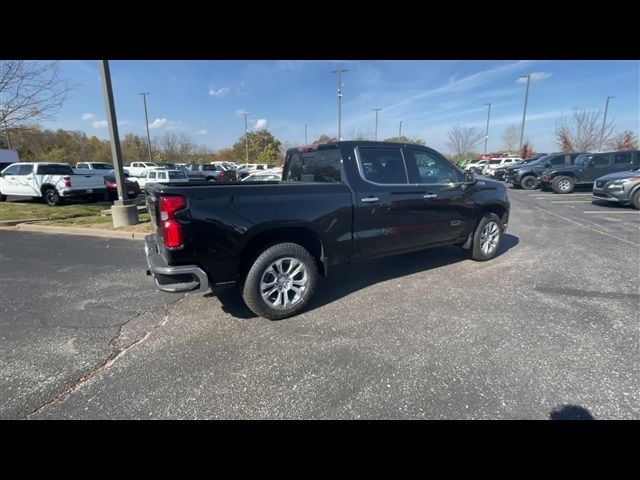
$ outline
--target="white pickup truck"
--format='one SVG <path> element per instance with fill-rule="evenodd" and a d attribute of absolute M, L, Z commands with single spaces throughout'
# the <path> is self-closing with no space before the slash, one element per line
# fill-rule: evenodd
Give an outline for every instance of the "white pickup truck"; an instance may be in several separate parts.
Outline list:
<path fill-rule="evenodd" d="M 161 166 L 155 163 L 149 162 L 133 162 L 128 166 L 124 167 L 124 171 L 132 177 L 138 177 L 144 171 L 153 168 L 162 168 Z"/>
<path fill-rule="evenodd" d="M 93 200 L 106 198 L 106 186 L 103 176 L 79 174 L 75 173 L 70 165 L 62 163 L 33 163 L 21 162 L 10 165 L 0 172 L 0 201 L 5 201 L 8 196 L 15 196 L 43 198 L 47 205 L 52 206 L 59 205 L 66 199 L 78 199 Z"/>

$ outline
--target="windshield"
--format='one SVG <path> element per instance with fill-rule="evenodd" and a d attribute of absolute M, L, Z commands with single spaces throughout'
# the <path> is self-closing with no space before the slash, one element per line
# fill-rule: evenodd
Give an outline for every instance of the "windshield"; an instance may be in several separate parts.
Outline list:
<path fill-rule="evenodd" d="M 581 154 L 576 157 L 575 164 L 577 166 L 582 167 L 588 162 L 591 157 L 591 155 L 587 154 Z"/>
<path fill-rule="evenodd" d="M 495 160 L 490 160 L 489 163 L 491 165 L 499 164 L 502 163 L 502 159 L 497 159 Z"/>

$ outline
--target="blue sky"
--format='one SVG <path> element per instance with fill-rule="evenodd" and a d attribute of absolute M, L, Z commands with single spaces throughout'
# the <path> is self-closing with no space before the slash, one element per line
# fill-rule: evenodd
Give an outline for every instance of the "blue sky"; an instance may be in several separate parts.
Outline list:
<path fill-rule="evenodd" d="M 142 99 L 137 92 L 147 91 L 151 137 L 162 135 L 166 131 L 183 132 L 214 149 L 231 146 L 244 132 L 243 110 L 249 112 L 249 128 L 266 127 L 285 144 L 304 144 L 304 124 L 308 125 L 308 142 L 323 134 L 337 135 L 336 75 L 329 72 L 339 67 L 350 70 L 344 74 L 342 129 L 344 138 L 353 130 L 373 135 L 375 119 L 373 108 L 380 108 L 378 132 L 379 140 L 397 134 L 401 119 L 403 134 L 422 138 L 435 149 L 447 154 L 446 133 L 456 123 L 485 128 L 487 101 L 492 103 L 488 150 L 499 150 L 502 146 L 501 135 L 510 124 L 520 127 L 526 86 L 518 76 L 532 73 L 525 134 L 537 151 L 553 151 L 557 149 L 552 133 L 556 121 L 575 107 L 583 109 L 604 109 L 606 96 L 614 96 L 609 105 L 609 118 L 614 120 L 616 130 L 628 129 L 640 134 L 640 62 L 634 61 L 553 61 L 110 61 L 117 113 L 121 137 L 129 132 L 144 135 L 144 115 Z M 62 75 L 77 85 L 54 121 L 43 123 L 45 128 L 81 130 L 101 138 L 108 138 L 97 61 L 61 61 Z"/>

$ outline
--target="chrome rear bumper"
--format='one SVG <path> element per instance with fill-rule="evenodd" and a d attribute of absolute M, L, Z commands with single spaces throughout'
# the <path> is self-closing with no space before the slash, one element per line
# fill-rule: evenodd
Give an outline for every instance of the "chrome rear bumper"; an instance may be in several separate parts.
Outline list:
<path fill-rule="evenodd" d="M 175 293 L 180 292 L 195 291 L 203 293 L 210 289 L 208 276 L 200 267 L 193 265 L 169 266 L 164 258 L 159 252 L 154 235 L 147 235 L 145 238 L 145 252 L 148 266 L 147 275 L 152 275 L 157 286 L 162 291 Z"/>

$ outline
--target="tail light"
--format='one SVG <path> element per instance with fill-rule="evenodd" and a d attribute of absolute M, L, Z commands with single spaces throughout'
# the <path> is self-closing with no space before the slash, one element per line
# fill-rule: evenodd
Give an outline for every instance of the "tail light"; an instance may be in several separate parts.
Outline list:
<path fill-rule="evenodd" d="M 183 239 L 182 226 L 175 218 L 175 213 L 185 208 L 187 204 L 185 196 L 176 195 L 174 196 L 161 196 L 159 201 L 160 213 L 160 219 L 162 227 L 163 237 L 166 248 L 171 249 L 177 249 L 183 247 Z"/>
<path fill-rule="evenodd" d="M 116 182 L 106 181 L 105 182 L 106 187 L 112 189 L 116 189 L 117 187 L 117 186 Z"/>
<path fill-rule="evenodd" d="M 71 179 L 69 176 L 65 176 L 64 178 L 63 176 L 64 183 L 64 187 L 67 188 L 71 188 L 72 184 L 71 183 Z"/>
<path fill-rule="evenodd" d="M 225 180 L 225 172 L 223 171 L 221 171 L 219 176 L 218 179 L 220 181 Z"/>

